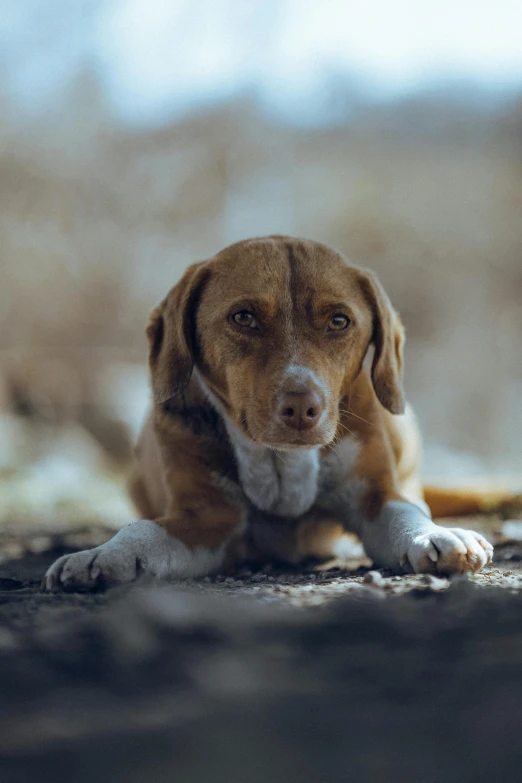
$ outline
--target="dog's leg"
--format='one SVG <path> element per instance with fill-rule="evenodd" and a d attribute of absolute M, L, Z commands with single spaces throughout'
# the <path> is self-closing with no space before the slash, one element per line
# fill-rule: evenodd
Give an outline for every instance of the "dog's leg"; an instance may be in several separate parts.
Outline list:
<path fill-rule="evenodd" d="M 391 429 L 392 417 L 383 418 L 384 414 L 376 408 L 362 411 L 363 420 L 357 419 L 349 426 L 355 429 L 359 450 L 352 462 L 346 461 L 345 473 L 338 478 L 332 497 L 325 495 L 322 501 L 333 504 L 333 509 L 349 529 L 358 534 L 368 555 L 377 565 L 410 572 L 425 572 L 447 574 L 474 572 L 491 562 L 493 549 L 483 536 L 473 531 L 439 526 L 432 521 L 428 506 L 418 496 L 420 484 L 416 479 L 419 469 L 419 445 L 416 441 L 417 437 L 411 426 Z"/>
<path fill-rule="evenodd" d="M 47 572 L 44 579 L 44 588 L 68 590 L 97 588 L 131 581 L 143 573 L 160 578 L 183 579 L 203 576 L 218 570 L 223 564 L 229 543 L 241 532 L 242 523 L 240 511 L 224 501 L 218 511 L 215 507 L 184 509 L 184 512 L 155 521 L 139 520 L 133 522 L 120 531 L 108 542 L 93 549 L 63 556 L 55 562 Z M 193 516 L 197 510 L 203 517 Z"/>
<path fill-rule="evenodd" d="M 445 574 L 454 574 L 478 571 L 492 560 L 493 548 L 489 542 L 477 532 L 458 528 L 448 528 L 437 525 L 431 519 L 419 506 L 404 500 L 389 500 L 383 504 L 379 513 L 372 519 L 363 519 L 357 530 L 368 556 L 373 559 L 376 565 L 398 569 L 408 572 L 427 572 Z"/>

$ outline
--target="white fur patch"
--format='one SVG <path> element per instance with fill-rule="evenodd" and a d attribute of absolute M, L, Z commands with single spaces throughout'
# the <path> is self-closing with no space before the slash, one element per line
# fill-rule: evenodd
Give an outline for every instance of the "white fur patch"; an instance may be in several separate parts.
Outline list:
<path fill-rule="evenodd" d="M 287 367 L 283 375 L 282 382 L 287 384 L 291 379 L 297 383 L 305 386 L 311 384 L 321 391 L 321 392 L 327 402 L 329 397 L 327 385 L 310 369 L 305 366 L 296 364 L 290 364 Z"/>
<path fill-rule="evenodd" d="M 300 516 L 310 509 L 317 497 L 319 473 L 319 450 L 316 448 L 291 451 L 277 451 L 255 443 L 242 435 L 232 423 L 227 422 L 227 427 L 237 458 L 239 476 L 243 491 L 254 505 L 261 510 L 281 516 L 296 517 Z"/>
<path fill-rule="evenodd" d="M 44 581 L 46 589 L 63 588 L 93 588 L 100 582 L 108 584 L 133 581 L 140 573 L 146 573 L 155 577 L 180 579 L 202 576 L 218 570 L 223 561 L 225 543 L 215 552 L 202 547 L 191 550 L 160 526 L 150 520 L 137 520 L 122 529 L 108 542 L 93 549 L 65 556 L 57 560 L 46 573 Z"/>
<path fill-rule="evenodd" d="M 203 391 L 224 420 L 231 443 L 235 451 L 241 487 L 248 499 L 260 510 L 282 516 L 296 517 L 300 516 L 310 509 L 317 496 L 319 481 L 319 448 L 302 449 L 291 451 L 280 451 L 256 443 L 242 434 L 227 414 L 223 407 L 208 388 L 199 371 L 195 368 L 194 372 Z"/>
<path fill-rule="evenodd" d="M 332 546 L 332 556 L 341 560 L 360 558 L 364 557 L 365 552 L 361 542 L 354 536 L 350 534 L 344 534 L 334 540 Z"/>
<path fill-rule="evenodd" d="M 465 571 L 477 571 L 492 560 L 493 548 L 481 534 L 458 528 L 446 528 L 435 524 L 417 505 L 402 501 L 391 501 L 386 503 L 377 519 L 364 521 L 358 531 L 367 553 L 378 565 L 418 572 L 434 570 L 443 573 L 461 573 Z"/>

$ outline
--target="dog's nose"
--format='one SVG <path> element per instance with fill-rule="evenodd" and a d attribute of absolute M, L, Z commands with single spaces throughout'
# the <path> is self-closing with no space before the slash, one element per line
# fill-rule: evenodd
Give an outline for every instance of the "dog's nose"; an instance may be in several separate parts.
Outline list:
<path fill-rule="evenodd" d="M 286 392 L 281 395 L 279 402 L 279 414 L 280 418 L 287 426 L 297 430 L 307 430 L 313 428 L 318 422 L 322 413 L 324 408 L 322 399 L 316 392 L 310 391 L 303 392 Z"/>

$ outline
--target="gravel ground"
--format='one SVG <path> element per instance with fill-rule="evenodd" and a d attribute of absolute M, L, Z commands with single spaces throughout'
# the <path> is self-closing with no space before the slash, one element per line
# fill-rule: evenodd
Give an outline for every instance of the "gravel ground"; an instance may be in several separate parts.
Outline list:
<path fill-rule="evenodd" d="M 382 596 L 400 595 L 412 591 L 441 591 L 450 587 L 450 580 L 429 575 L 397 575 L 392 572 L 371 570 L 371 562 L 361 553 L 357 544 L 351 559 L 343 562 L 311 563 L 298 569 L 270 564 L 255 569 L 245 568 L 232 574 L 223 574 L 189 582 L 193 589 L 213 594 L 239 591 L 242 595 L 255 597 L 266 602 L 277 602 L 298 607 L 318 606 L 355 591 L 370 589 Z M 10 529 L 6 526 L 0 534 L 0 577 L 13 587 L 37 589 L 47 567 L 62 554 L 102 543 L 113 535 L 113 529 L 98 525 L 55 534 L 42 534 L 30 528 L 25 531 L 18 526 Z M 449 526 L 458 525 L 479 530 L 495 544 L 495 564 L 470 578 L 475 585 L 483 587 L 495 586 L 510 590 L 522 590 L 522 522 L 491 516 L 446 521 Z M 520 539 L 508 537 L 505 531 L 509 531 L 520 526 Z"/>
<path fill-rule="evenodd" d="M 348 572 L 335 563 L 295 570 L 270 567 L 181 584 L 142 583 L 92 595 L 41 593 L 39 583 L 46 566 L 62 553 L 98 543 L 110 534 L 101 528 L 57 536 L 4 531 L 0 550 L 5 560 L 0 566 L 0 754 L 2 783 L 70 778 L 77 782 L 239 781 L 249 783 L 338 780 L 377 781 L 515 781 L 520 777 L 522 717 L 522 544 L 502 536 L 502 520 L 471 520 L 497 541 L 495 565 L 476 577 L 449 580 L 428 576 L 394 576 L 353 560 Z"/>

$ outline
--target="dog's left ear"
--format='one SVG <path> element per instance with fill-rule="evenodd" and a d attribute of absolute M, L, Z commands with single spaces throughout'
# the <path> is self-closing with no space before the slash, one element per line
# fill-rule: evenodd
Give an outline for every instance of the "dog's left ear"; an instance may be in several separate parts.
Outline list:
<path fill-rule="evenodd" d="M 197 348 L 196 341 L 196 317 L 199 298 L 209 275 L 209 267 L 207 262 L 200 262 L 190 266 L 181 279 L 162 302 L 152 311 L 146 332 L 149 342 L 149 364 L 154 401 L 158 404 L 164 403 L 181 392 L 188 384 L 193 370 Z"/>
<path fill-rule="evenodd" d="M 372 381 L 375 392 L 382 405 L 393 414 L 404 414 L 405 404 L 402 376 L 403 347 L 405 336 L 402 324 L 387 295 L 375 274 L 364 271 L 361 280 L 361 285 L 373 314 L 373 331 L 371 340 L 375 349 L 372 366 Z"/>

